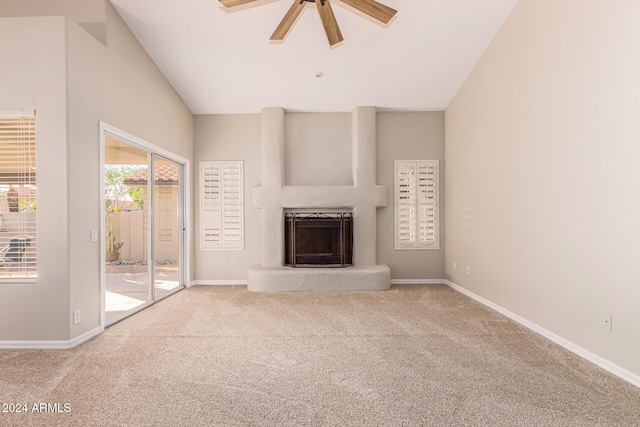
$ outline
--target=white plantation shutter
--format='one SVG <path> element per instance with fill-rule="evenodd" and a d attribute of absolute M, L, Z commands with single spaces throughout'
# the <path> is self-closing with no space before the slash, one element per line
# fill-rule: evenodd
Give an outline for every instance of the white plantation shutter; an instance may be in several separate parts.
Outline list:
<path fill-rule="evenodd" d="M 201 248 L 205 249 L 210 248 L 221 248 L 221 214 L 222 206 L 220 194 L 221 192 L 221 184 L 220 173 L 221 167 L 219 163 L 201 163 L 201 175 L 200 180 L 201 192 L 200 196 L 201 212 Z"/>
<path fill-rule="evenodd" d="M 430 248 L 439 248 L 438 229 L 438 161 L 429 161 L 427 162 L 419 162 L 416 164 L 417 168 L 418 186 L 417 184 L 418 195 L 417 199 L 418 221 L 417 225 L 418 229 L 417 235 L 418 239 L 417 243 L 419 247 Z"/>
<path fill-rule="evenodd" d="M 396 162 L 396 248 L 409 248 L 415 246 L 416 238 L 415 234 L 417 221 L 416 208 L 416 167 L 415 163 L 405 162 Z"/>
<path fill-rule="evenodd" d="M 35 116 L 31 113 L 6 113 L 0 112 L 0 195 L 0 249 L 4 249 L 9 246 L 20 247 L 22 254 L 18 262 L 10 262 L 17 259 L 14 251 L 0 253 L 0 257 L 4 257 L 3 265 L 6 269 L 0 269 L 0 278 L 9 275 L 12 279 L 24 277 L 37 277 L 36 248 L 36 128 Z"/>
<path fill-rule="evenodd" d="M 438 202 L 439 198 L 438 191 L 438 160 L 429 161 L 395 161 L 395 190 L 396 228 L 395 233 L 396 249 L 439 249 L 439 213 Z"/>
<path fill-rule="evenodd" d="M 201 249 L 244 249 L 243 224 L 243 166 L 241 161 L 229 161 L 227 162 L 202 162 L 200 167 L 201 231 Z"/>
<path fill-rule="evenodd" d="M 222 164 L 222 176 L 223 180 L 222 191 L 222 201 L 223 205 L 222 214 L 222 240 L 224 248 L 243 248 L 242 221 L 243 216 L 242 197 L 242 162 L 228 162 Z"/>

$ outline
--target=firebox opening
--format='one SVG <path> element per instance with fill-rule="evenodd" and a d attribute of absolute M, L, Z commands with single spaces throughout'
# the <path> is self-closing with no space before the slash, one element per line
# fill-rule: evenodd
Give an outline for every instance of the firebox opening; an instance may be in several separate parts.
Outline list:
<path fill-rule="evenodd" d="M 293 267 L 344 267 L 352 265 L 353 239 L 353 215 L 349 212 L 341 212 L 337 213 L 285 213 L 285 265 Z"/>

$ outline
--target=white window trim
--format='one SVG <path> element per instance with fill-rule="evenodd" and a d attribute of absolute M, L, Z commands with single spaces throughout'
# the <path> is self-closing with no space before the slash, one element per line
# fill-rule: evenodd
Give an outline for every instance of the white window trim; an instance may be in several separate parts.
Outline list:
<path fill-rule="evenodd" d="M 396 160 L 394 166 L 395 188 L 394 204 L 395 208 L 395 250 L 440 250 L 439 189 L 439 160 L 418 160 L 408 161 Z M 413 170 L 411 174 L 403 178 L 403 170 Z M 402 230 L 402 224 L 407 224 L 408 230 Z M 411 218 L 402 218 L 409 214 Z M 421 179 L 421 174 L 428 175 Z M 409 184 L 410 189 L 403 188 Z"/>
<path fill-rule="evenodd" d="M 199 195 L 200 215 L 200 250 L 244 250 L 244 207 L 243 174 L 243 161 L 209 161 L 200 163 Z M 211 184 L 217 187 L 219 196 L 216 201 L 207 195 L 207 187 L 205 183 L 206 171 L 218 168 L 220 173 L 218 181 Z M 224 168 L 231 168 L 236 170 L 238 180 L 229 182 L 222 179 Z M 237 226 L 233 227 L 225 222 L 225 218 L 233 218 Z M 218 240 L 207 238 L 211 233 L 218 231 Z M 219 213 L 218 215 L 208 211 L 214 204 Z M 228 239 L 227 236 L 236 236 Z M 231 204 L 225 203 L 225 201 L 233 203 Z"/>

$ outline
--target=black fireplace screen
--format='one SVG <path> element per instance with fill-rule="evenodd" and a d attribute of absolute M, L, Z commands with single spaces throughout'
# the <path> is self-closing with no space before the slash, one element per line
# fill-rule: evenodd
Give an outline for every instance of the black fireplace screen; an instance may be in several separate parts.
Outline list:
<path fill-rule="evenodd" d="M 353 233 L 353 215 L 349 213 L 314 213 L 310 214 L 296 213 L 286 213 L 285 218 L 285 265 L 293 267 L 344 267 L 352 265 Z"/>

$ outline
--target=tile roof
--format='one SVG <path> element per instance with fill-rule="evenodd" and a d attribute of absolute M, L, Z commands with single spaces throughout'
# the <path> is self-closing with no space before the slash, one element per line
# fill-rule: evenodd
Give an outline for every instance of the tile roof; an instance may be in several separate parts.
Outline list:
<path fill-rule="evenodd" d="M 154 172 L 156 184 L 165 185 L 177 185 L 179 181 L 179 168 L 177 165 L 169 164 L 161 164 L 155 166 Z M 148 170 L 145 168 L 125 179 L 124 182 L 127 185 L 147 185 L 148 175 Z"/>

